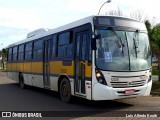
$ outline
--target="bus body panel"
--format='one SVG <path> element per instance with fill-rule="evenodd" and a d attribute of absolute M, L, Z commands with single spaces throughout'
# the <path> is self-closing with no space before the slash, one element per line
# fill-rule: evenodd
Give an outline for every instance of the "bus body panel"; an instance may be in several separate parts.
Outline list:
<path fill-rule="evenodd" d="M 31 67 L 32 71 L 31 69 L 32 73 L 38 74 L 42 74 L 43 72 L 43 62 L 32 62 L 31 65 L 32 63 Z"/>
<path fill-rule="evenodd" d="M 149 70 L 145 70 L 147 71 L 135 72 L 118 72 L 102 71 L 102 73 L 103 73 L 107 83 L 107 85 L 103 85 L 97 82 L 99 81 L 96 80 L 95 73 L 92 77 L 92 81 L 94 81 L 92 85 L 92 96 L 93 100 L 112 100 L 117 99 L 128 98 L 142 96 L 149 96 L 151 91 L 152 84 L 152 80 L 151 79 L 149 83 L 148 81 L 149 77 Z M 139 83 L 136 85 L 141 84 L 141 86 L 131 87 L 124 86 L 121 88 L 114 88 L 111 84 L 111 79 L 116 77 L 120 81 L 113 81 L 117 83 L 117 82 L 121 83 L 122 82 L 128 82 L 141 81 L 141 76 L 146 76 L 142 78 L 146 79 L 144 83 Z M 125 94 L 126 89 L 127 90 L 134 90 L 136 91 L 132 94 Z M 115 80 L 114 78 L 113 80 Z"/>
<path fill-rule="evenodd" d="M 24 71 L 24 63 L 22 62 L 18 62 L 17 65 L 17 71 L 22 72 Z"/>
<path fill-rule="evenodd" d="M 16 81 L 17 82 L 19 82 L 19 76 L 18 72 L 13 72 L 12 75 L 12 79 Z"/>
<path fill-rule="evenodd" d="M 59 92 L 58 91 L 58 77 L 50 76 L 50 82 L 51 90 Z"/>
<path fill-rule="evenodd" d="M 12 79 L 12 73 L 13 75 L 12 68 L 12 63 L 7 63 L 6 67 L 7 65 L 7 77 L 11 79 Z"/>
<path fill-rule="evenodd" d="M 93 87 L 93 97 L 92 95 L 93 100 L 112 100 L 117 99 L 128 98 L 142 96 L 146 96 L 150 95 L 151 85 L 152 87 L 152 81 L 150 81 L 150 82 L 144 85 L 145 86 L 138 87 L 122 88 L 114 88 L 103 85 L 97 82 Z M 124 95 L 126 94 L 120 94 L 117 92 L 121 91 L 130 90 L 128 89 L 133 89 L 139 92 L 135 92 L 134 94 Z"/>
<path fill-rule="evenodd" d="M 32 74 L 32 86 L 35 86 L 40 88 L 44 88 L 43 77 L 43 75 L 41 74 Z"/>
<path fill-rule="evenodd" d="M 147 88 L 145 92 L 144 96 L 149 96 L 151 92 L 152 84 L 152 80 L 147 84 Z"/>
<path fill-rule="evenodd" d="M 34 60 L 29 60 L 31 61 L 23 61 L 11 63 L 7 63 L 8 69 L 6 70 L 11 71 L 17 71 L 15 72 L 8 72 L 8 78 L 10 75 L 10 78 L 17 81 L 18 83 L 19 81 L 19 74 L 22 73 L 24 78 L 24 83 L 27 85 L 34 86 L 42 88 L 44 88 L 43 67 L 43 62 Z M 71 89 L 71 94 L 74 95 L 75 95 L 75 77 L 74 79 L 75 73 L 75 61 L 73 60 L 58 60 L 50 59 L 49 63 L 50 85 L 50 89 L 54 91 L 58 91 L 58 82 L 59 78 L 61 75 L 65 75 L 70 81 Z M 86 92 L 85 96 L 87 99 L 91 99 L 91 81 L 87 81 L 90 80 L 91 80 L 91 67 L 92 66 L 88 65 L 88 61 L 86 59 L 85 64 L 86 64 L 85 69 L 85 88 Z M 92 26 L 90 25 L 84 25 L 73 29 L 75 33 L 92 29 Z M 42 38 L 45 40 L 48 38 Z M 71 61 L 68 65 L 67 61 L 68 62 Z M 75 36 L 76 35 L 72 36 L 75 37 Z M 23 43 L 24 45 L 26 44 L 24 43 Z M 14 79 L 13 78 L 14 75 Z"/>
<path fill-rule="evenodd" d="M 32 86 L 33 85 L 32 82 L 32 74 L 29 74 L 23 73 L 23 76 L 24 82 L 27 86 L 28 85 Z"/>
<path fill-rule="evenodd" d="M 64 62 L 62 61 L 51 61 L 50 64 L 50 74 L 53 76 L 59 76 L 59 74 L 67 74 L 67 76 L 72 76 L 73 78 L 74 72 L 74 61 L 67 61 L 70 62 L 70 65 L 64 65 Z"/>
<path fill-rule="evenodd" d="M 11 79 L 12 79 L 12 76 L 13 72 L 7 72 L 7 77 Z"/>

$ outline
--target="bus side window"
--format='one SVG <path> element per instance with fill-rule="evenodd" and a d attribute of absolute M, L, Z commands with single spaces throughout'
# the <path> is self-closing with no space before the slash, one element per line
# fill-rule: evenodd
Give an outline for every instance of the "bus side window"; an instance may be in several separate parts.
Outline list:
<path fill-rule="evenodd" d="M 80 52 L 80 35 L 76 36 L 76 57 L 79 57 L 80 55 L 79 50 Z"/>
<path fill-rule="evenodd" d="M 52 41 L 52 58 L 55 58 L 57 55 L 57 46 L 56 48 L 57 44 L 57 37 L 58 36 L 54 35 Z"/>
<path fill-rule="evenodd" d="M 12 60 L 12 48 L 9 48 L 8 53 L 8 61 L 11 62 Z"/>
<path fill-rule="evenodd" d="M 87 46 L 87 42 L 86 44 L 87 38 L 87 34 L 83 34 L 83 38 L 82 47 L 82 60 L 86 60 L 88 56 L 88 55 L 87 52 L 88 54 Z"/>
<path fill-rule="evenodd" d="M 17 52 L 18 48 L 17 50 L 18 47 L 17 46 L 13 48 L 13 61 L 15 61 L 16 63 L 17 59 Z"/>
<path fill-rule="evenodd" d="M 88 33 L 87 36 L 87 49 L 88 53 L 87 51 L 88 55 L 88 59 L 90 62 L 92 58 L 91 54 L 92 56 L 91 49 L 91 37 Z"/>
<path fill-rule="evenodd" d="M 67 49 L 66 52 L 66 56 L 68 57 L 72 57 L 73 55 L 73 44 L 68 44 L 66 48 Z"/>
<path fill-rule="evenodd" d="M 58 45 L 64 45 L 69 44 L 70 40 L 70 32 L 64 32 L 66 33 L 59 34 L 58 39 Z"/>
<path fill-rule="evenodd" d="M 73 53 L 73 46 L 71 42 L 72 42 L 71 39 L 72 36 L 70 32 L 64 32 L 66 33 L 59 34 L 58 39 L 58 57 L 62 58 L 63 57 L 67 58 L 72 57 Z"/>
<path fill-rule="evenodd" d="M 84 33 L 82 36 L 82 41 L 83 39 L 82 44 L 82 60 L 91 60 L 91 54 L 90 41 L 88 33 Z"/>
<path fill-rule="evenodd" d="M 24 59 L 24 45 L 20 45 L 18 51 L 18 61 L 23 61 Z"/>
<path fill-rule="evenodd" d="M 28 43 L 27 43 L 25 47 L 25 60 L 31 60 L 32 58 L 32 42 Z"/>
<path fill-rule="evenodd" d="M 43 53 L 42 55 L 43 41 L 41 40 L 36 40 L 38 41 L 34 41 L 33 50 L 33 59 L 36 60 L 42 60 L 43 56 L 42 57 Z"/>

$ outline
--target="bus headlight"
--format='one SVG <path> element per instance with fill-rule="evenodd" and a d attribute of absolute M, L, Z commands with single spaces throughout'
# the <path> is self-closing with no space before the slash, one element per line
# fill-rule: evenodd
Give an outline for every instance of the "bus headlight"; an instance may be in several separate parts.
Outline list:
<path fill-rule="evenodd" d="M 104 85 L 107 85 L 106 81 L 102 73 L 103 72 L 97 71 L 96 72 L 96 77 L 98 82 Z"/>
<path fill-rule="evenodd" d="M 149 75 L 148 84 L 152 79 L 152 69 L 150 69 L 149 71 Z"/>

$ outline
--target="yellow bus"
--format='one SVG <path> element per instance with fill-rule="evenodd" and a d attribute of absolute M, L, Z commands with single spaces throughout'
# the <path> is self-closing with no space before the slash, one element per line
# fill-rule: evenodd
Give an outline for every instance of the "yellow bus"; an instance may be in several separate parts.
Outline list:
<path fill-rule="evenodd" d="M 110 100 L 141 96 L 146 96 L 150 94 L 152 84 L 151 73 L 151 57 L 150 44 L 145 24 L 129 18 L 114 16 L 90 16 L 79 20 L 54 29 L 38 29 L 28 34 L 26 39 L 15 43 L 8 46 L 8 50 L 7 67 L 8 77 L 18 82 L 21 88 L 25 88 L 26 85 L 33 86 L 59 92 L 63 102 L 69 102 L 73 96 L 81 97 L 90 100 Z"/>

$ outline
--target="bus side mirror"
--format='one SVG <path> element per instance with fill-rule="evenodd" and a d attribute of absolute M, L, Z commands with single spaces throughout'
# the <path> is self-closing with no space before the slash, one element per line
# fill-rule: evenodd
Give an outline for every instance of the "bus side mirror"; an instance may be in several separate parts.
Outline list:
<path fill-rule="evenodd" d="M 96 43 L 96 39 L 101 39 L 101 35 L 100 34 L 96 35 L 93 39 L 92 37 L 91 46 L 92 50 L 97 50 Z"/>

